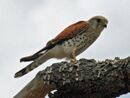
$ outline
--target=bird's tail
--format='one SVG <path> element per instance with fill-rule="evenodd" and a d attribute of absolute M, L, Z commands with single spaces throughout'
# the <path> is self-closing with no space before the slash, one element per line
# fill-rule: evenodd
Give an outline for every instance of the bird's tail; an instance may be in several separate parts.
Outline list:
<path fill-rule="evenodd" d="M 16 77 L 14 78 L 20 77 L 28 73 L 40 65 L 46 61 L 51 58 L 49 52 L 50 51 L 47 51 L 44 53 L 36 59 L 30 64 L 26 67 L 17 72 L 14 77 Z"/>

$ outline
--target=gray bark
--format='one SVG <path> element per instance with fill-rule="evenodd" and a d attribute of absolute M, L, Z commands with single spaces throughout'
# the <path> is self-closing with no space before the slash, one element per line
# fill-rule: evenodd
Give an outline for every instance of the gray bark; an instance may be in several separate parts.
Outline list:
<path fill-rule="evenodd" d="M 130 57 L 124 59 L 120 59 L 116 57 L 114 60 L 110 60 L 106 59 L 105 61 L 98 61 L 98 62 L 93 59 L 89 60 L 84 59 L 80 59 L 77 64 L 71 64 L 66 62 L 56 63 L 48 67 L 44 70 L 39 72 L 33 80 L 14 97 L 15 98 L 41 98 L 45 97 L 46 94 L 49 94 L 49 98 L 115 98 L 130 91 Z M 52 90 L 57 90 L 52 94 L 51 92 Z"/>

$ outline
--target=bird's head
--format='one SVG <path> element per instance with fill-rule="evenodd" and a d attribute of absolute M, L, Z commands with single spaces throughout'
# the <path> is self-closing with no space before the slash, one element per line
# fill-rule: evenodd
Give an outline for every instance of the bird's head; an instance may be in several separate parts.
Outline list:
<path fill-rule="evenodd" d="M 96 16 L 92 17 L 92 18 L 88 20 L 88 22 L 92 27 L 94 29 L 101 29 L 102 30 L 107 27 L 108 21 L 105 17 L 101 16 Z"/>

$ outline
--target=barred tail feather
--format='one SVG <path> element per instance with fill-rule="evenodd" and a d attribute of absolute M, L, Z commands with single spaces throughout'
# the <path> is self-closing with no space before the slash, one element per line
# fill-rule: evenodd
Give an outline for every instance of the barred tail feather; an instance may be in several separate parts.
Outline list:
<path fill-rule="evenodd" d="M 17 78 L 22 76 L 28 73 L 39 66 L 40 65 L 46 61 L 51 58 L 49 52 L 50 51 L 46 51 L 46 52 L 36 59 L 30 64 L 26 67 L 17 72 L 14 77 Z"/>

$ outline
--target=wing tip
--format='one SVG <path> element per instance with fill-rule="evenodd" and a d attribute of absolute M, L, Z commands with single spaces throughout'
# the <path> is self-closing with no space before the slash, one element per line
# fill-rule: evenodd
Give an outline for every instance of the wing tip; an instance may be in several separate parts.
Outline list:
<path fill-rule="evenodd" d="M 25 62 L 34 60 L 36 57 L 34 56 L 26 56 L 28 57 L 24 57 L 20 59 L 20 62 Z"/>
<path fill-rule="evenodd" d="M 24 59 L 22 58 L 21 57 L 20 62 L 24 62 Z"/>

